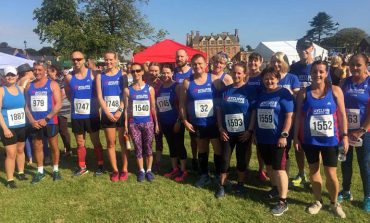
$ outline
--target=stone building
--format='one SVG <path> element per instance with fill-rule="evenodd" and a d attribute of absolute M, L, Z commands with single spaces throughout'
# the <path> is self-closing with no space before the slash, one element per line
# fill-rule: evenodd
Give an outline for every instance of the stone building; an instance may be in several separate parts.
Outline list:
<path fill-rule="evenodd" d="M 213 34 L 201 36 L 199 31 L 193 32 L 192 30 L 190 34 L 187 34 L 186 41 L 186 45 L 195 49 L 201 50 L 207 54 L 208 58 L 213 58 L 211 57 L 220 52 L 226 53 L 230 59 L 234 57 L 240 50 L 240 46 L 239 39 L 238 29 L 235 29 L 234 35 L 227 32 L 223 32 L 220 34 Z"/>

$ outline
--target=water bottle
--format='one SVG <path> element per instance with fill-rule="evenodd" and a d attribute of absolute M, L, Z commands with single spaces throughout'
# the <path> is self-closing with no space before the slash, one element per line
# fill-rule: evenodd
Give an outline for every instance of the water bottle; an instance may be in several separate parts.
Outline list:
<path fill-rule="evenodd" d="M 342 162 L 346 161 L 346 154 L 345 154 L 343 145 L 340 145 L 338 149 L 339 154 L 338 156 L 338 160 Z"/>

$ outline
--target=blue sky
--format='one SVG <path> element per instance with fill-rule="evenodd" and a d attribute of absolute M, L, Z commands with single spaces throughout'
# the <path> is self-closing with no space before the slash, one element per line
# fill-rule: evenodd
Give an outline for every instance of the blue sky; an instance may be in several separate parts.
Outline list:
<path fill-rule="evenodd" d="M 333 17 L 333 21 L 340 24 L 339 29 L 351 27 L 358 27 L 370 34 L 370 0 L 261 0 L 257 1 L 241 0 L 152 0 L 147 4 L 139 3 L 138 6 L 152 26 L 158 29 L 162 28 L 171 33 L 166 37 L 185 44 L 186 33 L 196 30 L 205 35 L 212 33 L 229 32 L 233 33 L 235 28 L 239 29 L 240 40 L 243 47 L 248 44 L 254 47 L 261 41 L 294 40 L 303 36 L 310 27 L 308 22 L 320 11 L 324 11 Z M 28 47 L 38 49 L 47 44 L 41 45 L 37 35 L 33 33 L 36 23 L 33 19 L 33 10 L 41 5 L 42 0 L 1 0 L 0 15 L 0 42 L 7 42 L 14 47 L 23 48 L 25 39 Z M 145 44 L 151 44 L 151 41 L 144 41 Z"/>

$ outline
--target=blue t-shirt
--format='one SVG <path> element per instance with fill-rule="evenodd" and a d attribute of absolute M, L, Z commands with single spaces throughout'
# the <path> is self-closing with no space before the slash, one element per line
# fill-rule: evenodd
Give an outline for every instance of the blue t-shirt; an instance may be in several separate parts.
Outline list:
<path fill-rule="evenodd" d="M 176 106 L 175 101 L 177 97 L 176 93 L 176 89 L 177 83 L 175 83 L 168 87 L 166 88 L 162 85 L 158 91 L 158 93 L 156 96 L 156 102 L 158 114 L 158 121 L 163 124 L 173 124 L 177 121 L 178 115 L 178 111 Z"/>
<path fill-rule="evenodd" d="M 247 130 L 249 125 L 251 111 L 255 105 L 256 92 L 253 86 L 244 85 L 240 88 L 236 88 L 232 85 L 230 85 L 221 90 L 221 98 L 220 107 L 222 112 L 223 122 L 223 126 L 226 131 L 231 135 L 237 135 Z"/>
<path fill-rule="evenodd" d="M 290 66 L 290 71 L 288 72 L 297 76 L 300 83 L 300 87 L 306 87 L 310 85 L 311 85 L 311 78 L 310 73 L 312 65 L 313 64 L 305 64 L 298 61 Z"/>
<path fill-rule="evenodd" d="M 356 84 L 352 82 L 352 76 L 345 79 L 343 84 L 341 88 L 344 94 L 344 99 L 346 111 L 348 122 L 348 129 L 356 129 L 360 128 L 363 124 L 366 118 L 366 108 L 368 107 L 370 98 L 370 76 L 368 76 L 362 83 Z"/>
<path fill-rule="evenodd" d="M 290 73 L 287 73 L 286 76 L 279 81 L 278 86 L 288 89 L 292 91 L 295 89 L 300 88 L 300 83 L 297 76 Z"/>
<path fill-rule="evenodd" d="M 191 67 L 186 73 L 181 73 L 176 69 L 173 76 L 174 81 L 176 81 L 176 83 L 180 83 L 181 84 L 184 80 L 185 79 L 190 77 L 191 75 L 192 77 L 193 71 Z"/>
<path fill-rule="evenodd" d="M 262 84 L 262 79 L 260 75 L 254 77 L 250 77 L 249 76 L 248 81 L 246 84 L 253 87 L 257 93 L 258 94 L 262 92 L 265 88 L 263 82 Z"/>
<path fill-rule="evenodd" d="M 98 102 L 96 98 L 96 86 L 95 81 L 91 77 L 91 71 L 89 68 L 85 78 L 81 80 L 77 79 L 73 73 L 72 76 L 70 83 L 69 82 L 70 87 L 72 103 L 71 104 L 71 119 L 81 119 L 98 117 L 99 112 Z"/>
<path fill-rule="evenodd" d="M 289 91 L 286 88 L 282 88 L 274 92 L 262 92 L 259 97 L 256 104 L 257 115 L 256 117 L 257 121 L 256 136 L 257 142 L 261 144 L 276 144 L 281 135 L 281 134 L 286 116 L 286 113 L 294 112 L 294 106 L 293 97 Z"/>
<path fill-rule="evenodd" d="M 194 125 L 203 126 L 215 125 L 216 123 L 215 108 L 214 101 L 217 97 L 217 92 L 215 87 L 212 82 L 210 73 L 207 74 L 207 79 L 205 83 L 201 85 L 197 85 L 194 80 L 194 76 L 191 76 L 189 80 L 189 87 L 187 91 L 187 105 L 189 120 L 190 123 Z"/>
<path fill-rule="evenodd" d="M 301 116 L 300 121 L 301 121 L 299 133 L 299 136 L 301 143 L 306 144 L 320 146 L 337 146 L 339 141 L 339 136 L 337 128 L 338 124 L 337 119 L 337 107 L 336 102 L 333 95 L 332 89 L 329 89 L 324 97 L 318 99 L 313 97 L 312 94 L 311 87 L 310 86 L 306 88 L 306 98 L 304 101 L 301 114 L 296 114 Z"/>

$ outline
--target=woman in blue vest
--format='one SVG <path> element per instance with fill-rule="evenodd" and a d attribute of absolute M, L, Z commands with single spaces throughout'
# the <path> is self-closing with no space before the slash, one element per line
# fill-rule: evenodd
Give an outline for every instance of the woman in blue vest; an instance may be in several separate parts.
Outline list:
<path fill-rule="evenodd" d="M 286 170 L 286 158 L 287 140 L 293 119 L 294 104 L 293 97 L 287 89 L 279 87 L 280 74 L 274 67 L 268 67 L 261 72 L 261 78 L 266 90 L 260 93 L 256 104 L 256 108 L 252 115 L 252 120 L 257 119 L 256 134 L 257 148 L 265 163 L 268 174 L 272 182 L 273 188 L 267 196 L 271 198 L 277 195 L 279 196 L 279 202 L 271 211 L 272 215 L 279 216 L 288 210 L 287 198 L 288 188 L 288 178 Z"/>
<path fill-rule="evenodd" d="M 321 209 L 323 205 L 322 194 L 322 180 L 320 172 L 320 156 L 323 163 L 326 177 L 326 184 L 330 199 L 331 205 L 331 210 L 338 216 L 342 218 L 346 217 L 340 205 L 337 201 L 339 189 L 339 184 L 336 171 L 337 167 L 338 148 L 338 144 L 341 143 L 346 154 L 348 147 L 347 121 L 344 104 L 344 99 L 342 91 L 338 86 L 331 85 L 327 79 L 328 75 L 328 65 L 322 61 L 316 61 L 312 64 L 310 76 L 312 82 L 311 85 L 300 90 L 296 100 L 296 113 L 294 131 L 294 145 L 297 150 L 304 150 L 309 166 L 311 183 L 315 201 L 307 210 L 309 214 L 317 214 Z"/>
<path fill-rule="evenodd" d="M 15 168 L 15 164 L 17 161 L 18 173 L 18 179 L 21 180 L 28 180 L 27 179 L 24 173 L 25 157 L 24 151 L 25 141 L 25 127 L 26 119 L 24 107 L 25 107 L 24 89 L 16 84 L 18 77 L 16 69 L 13 67 L 7 67 L 4 69 L 5 77 L 5 85 L 0 88 L 0 110 L 1 108 L 0 117 L 0 136 L 6 151 L 5 168 L 7 179 L 7 187 L 12 188 L 17 188 L 13 177 Z"/>
<path fill-rule="evenodd" d="M 165 177 L 174 178 L 176 182 L 181 182 L 185 180 L 187 176 L 186 165 L 186 161 L 187 155 L 186 150 L 184 144 L 184 133 L 185 129 L 181 122 L 179 115 L 179 104 L 180 84 L 176 83 L 172 78 L 173 74 L 173 70 L 171 66 L 165 63 L 162 68 L 162 74 L 160 78 L 162 82 L 162 86 L 158 90 L 158 94 L 156 94 L 156 101 L 157 109 L 158 121 L 160 125 L 160 129 L 164 134 L 167 141 L 170 153 L 171 162 L 172 166 L 172 170 L 164 175 Z M 178 160 L 180 160 L 180 169 L 178 166 Z"/>
<path fill-rule="evenodd" d="M 359 167 L 363 186 L 364 196 L 364 205 L 363 207 L 366 212 L 370 212 L 370 131 L 369 133 L 370 125 L 370 111 L 369 107 L 370 105 L 369 101 L 370 95 L 370 77 L 367 71 L 367 65 L 369 61 L 368 57 L 363 54 L 355 54 L 350 58 L 349 65 L 352 76 L 345 79 L 341 87 L 343 91 L 346 111 L 348 123 L 348 127 L 350 142 L 353 146 L 350 147 L 347 154 L 346 161 L 341 163 L 343 180 L 342 183 L 343 190 L 339 193 L 338 200 L 340 202 L 344 200 L 352 200 L 353 198 L 350 191 L 352 174 L 352 168 L 353 150 L 356 150 Z M 357 146 L 355 142 L 360 139 L 362 139 L 363 143 Z"/>
<path fill-rule="evenodd" d="M 181 93 L 180 105 L 180 111 L 183 123 L 189 132 L 196 133 L 197 141 L 198 155 L 201 174 L 200 179 L 195 183 L 196 187 L 203 187 L 211 183 L 208 171 L 208 161 L 209 145 L 210 141 L 214 150 L 215 176 L 219 175 L 221 171 L 221 147 L 217 127 L 215 106 L 217 93 L 217 87 L 212 82 L 211 74 L 206 72 L 207 65 L 204 56 L 197 54 L 192 57 L 192 66 L 194 73 L 190 78 L 184 80 L 183 85 L 183 89 Z"/>
<path fill-rule="evenodd" d="M 239 63 L 234 65 L 231 77 L 232 77 L 233 84 L 226 87 L 220 92 L 221 96 L 219 109 L 217 109 L 217 118 L 221 140 L 222 149 L 221 153 L 222 157 L 220 181 L 220 185 L 216 193 L 216 197 L 220 198 L 225 196 L 224 186 L 230 165 L 231 156 L 235 146 L 236 148 L 237 170 L 238 179 L 237 192 L 241 193 L 245 191 L 244 184 L 246 165 L 246 153 L 248 145 L 250 145 L 251 137 L 253 133 L 254 120 L 250 120 L 251 112 L 255 102 L 256 93 L 253 87 L 246 85 L 246 64 Z"/>
<path fill-rule="evenodd" d="M 152 145 L 154 134 L 159 132 L 159 128 L 157 119 L 155 101 L 155 93 L 154 88 L 145 83 L 142 78 L 144 74 L 144 69 L 143 65 L 134 62 L 131 67 L 131 73 L 133 76 L 133 84 L 129 87 L 124 89 L 125 117 L 124 128 L 125 126 L 125 133 L 129 132 L 135 149 L 136 159 L 138 166 L 137 181 L 142 182 L 146 179 L 150 182 L 154 180 L 154 175 L 152 172 L 153 156 Z M 144 158 L 145 158 L 147 170 L 144 170 Z"/>
<path fill-rule="evenodd" d="M 104 130 L 106 138 L 108 154 L 112 169 L 112 173 L 110 175 L 110 179 L 113 183 L 119 180 L 124 181 L 128 178 L 128 158 L 127 160 L 128 153 L 124 139 L 124 106 L 122 98 L 123 96 L 123 89 L 128 85 L 124 78 L 121 70 L 117 68 L 117 57 L 115 52 L 109 51 L 105 53 L 105 60 L 106 70 L 96 76 L 96 86 L 97 96 L 101 109 L 101 126 Z M 116 133 L 118 130 L 118 138 L 121 149 L 122 167 L 120 172 L 118 171 L 116 155 Z"/>

